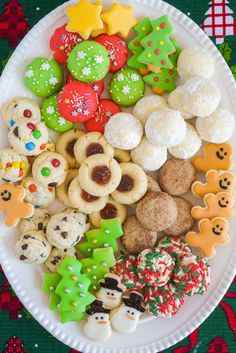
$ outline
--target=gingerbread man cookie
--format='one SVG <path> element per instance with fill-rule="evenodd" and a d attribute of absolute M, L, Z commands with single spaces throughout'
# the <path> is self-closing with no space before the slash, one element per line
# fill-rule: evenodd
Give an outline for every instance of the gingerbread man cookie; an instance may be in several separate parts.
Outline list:
<path fill-rule="evenodd" d="M 227 143 L 217 144 L 209 143 L 205 145 L 204 150 L 204 155 L 203 157 L 197 156 L 193 159 L 192 164 L 195 169 L 202 172 L 206 172 L 211 169 L 222 170 L 230 170 L 232 169 L 234 165 L 233 158 L 233 149 L 231 145 Z"/>
<path fill-rule="evenodd" d="M 201 219 L 206 218 L 211 219 L 215 217 L 221 217 L 230 218 L 234 216 L 235 214 L 235 210 L 233 209 L 234 201 L 234 196 L 226 192 L 221 192 L 217 194 L 216 195 L 211 193 L 206 195 L 205 195 L 203 200 L 205 205 L 205 207 L 198 206 L 194 206 L 192 209 L 191 213 L 193 218 L 197 219 Z"/>
<path fill-rule="evenodd" d="M 19 186 L 15 186 L 9 183 L 5 183 L 0 185 L 0 211 L 5 211 L 6 213 L 5 222 L 7 226 L 12 227 L 16 226 L 21 218 L 27 218 L 32 216 L 34 212 L 34 208 L 33 205 L 24 202 L 23 200 L 25 196 L 25 191 L 23 187 Z"/>
<path fill-rule="evenodd" d="M 233 173 L 229 172 L 219 172 L 215 170 L 209 170 L 206 174 L 206 183 L 203 183 L 199 181 L 194 182 L 192 186 L 192 193 L 196 196 L 202 198 L 207 194 L 210 193 L 217 194 L 217 193 L 225 191 L 231 194 L 235 193 L 234 192 L 234 188 L 236 184 L 236 177 Z"/>
<path fill-rule="evenodd" d="M 185 238 L 189 245 L 199 248 L 203 255 L 207 257 L 213 257 L 216 253 L 216 248 L 215 250 L 216 245 L 223 245 L 229 242 L 229 237 L 228 233 L 229 227 L 229 223 L 225 218 L 217 217 L 211 220 L 206 219 L 202 219 L 198 224 L 199 232 L 188 232 Z"/>

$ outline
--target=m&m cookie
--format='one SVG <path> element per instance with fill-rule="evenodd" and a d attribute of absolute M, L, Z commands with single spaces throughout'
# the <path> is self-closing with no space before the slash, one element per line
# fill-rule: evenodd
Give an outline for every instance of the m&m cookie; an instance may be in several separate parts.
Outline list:
<path fill-rule="evenodd" d="M 23 155 L 21 155 L 12 149 L 8 148 L 9 149 L 2 149 L 0 152 L 0 178 L 4 181 L 9 182 L 13 182 L 13 183 L 21 180 L 26 177 L 29 171 L 29 164 L 27 158 Z"/>
<path fill-rule="evenodd" d="M 98 105 L 97 110 L 91 118 L 87 121 L 84 124 L 87 131 L 97 131 L 103 133 L 105 128 L 106 123 L 107 123 L 112 116 L 120 112 L 121 110 L 118 105 L 113 102 L 112 100 L 106 99 L 101 99 Z"/>
<path fill-rule="evenodd" d="M 44 185 L 38 182 L 38 181 L 31 177 L 27 177 L 22 181 L 22 185 L 25 189 L 26 195 L 25 194 L 25 199 L 28 203 L 29 202 L 35 206 L 35 208 L 38 208 L 45 207 L 49 205 L 54 201 L 55 197 L 55 189 L 46 185 Z"/>

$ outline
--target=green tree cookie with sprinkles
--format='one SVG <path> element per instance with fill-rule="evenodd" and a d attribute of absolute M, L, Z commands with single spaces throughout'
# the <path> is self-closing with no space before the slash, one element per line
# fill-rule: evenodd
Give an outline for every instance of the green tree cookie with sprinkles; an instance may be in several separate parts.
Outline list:
<path fill-rule="evenodd" d="M 61 89 L 63 82 L 63 73 L 58 63 L 54 59 L 50 59 L 44 58 L 39 57 L 34 59 L 31 63 L 26 66 L 25 71 L 25 77 L 24 82 L 27 88 L 33 93 L 37 96 L 42 97 L 47 97 L 57 92 Z"/>
<path fill-rule="evenodd" d="M 116 261 L 113 250 L 111 247 L 107 247 L 109 248 L 99 248 L 94 250 L 93 252 L 93 256 L 89 258 L 84 259 L 80 259 L 83 266 L 82 271 L 91 282 L 91 284 L 89 288 L 91 290 L 96 291 L 100 288 L 99 281 L 104 278 L 105 274 L 108 273 L 110 268 L 116 265 Z"/>
<path fill-rule="evenodd" d="M 144 47 L 144 51 L 139 55 L 138 60 L 142 63 L 153 66 L 156 68 L 167 68 L 172 69 L 173 65 L 169 57 L 169 56 L 175 52 L 175 48 L 169 36 L 173 34 L 174 30 L 167 16 L 163 16 L 151 22 L 152 23 L 153 31 L 141 41 L 142 46 Z"/>
<path fill-rule="evenodd" d="M 170 55 L 170 59 L 173 65 L 173 69 L 168 69 L 162 68 L 159 72 L 155 73 L 151 73 L 143 78 L 146 83 L 152 86 L 153 90 L 156 94 L 162 95 L 166 92 L 170 92 L 174 90 L 176 86 L 174 81 L 178 74 L 177 71 L 177 61 L 181 50 L 176 40 L 174 38 L 172 41 L 176 49 L 175 53 Z"/>
<path fill-rule="evenodd" d="M 61 298 L 55 291 L 61 279 L 61 277 L 59 274 L 55 273 L 51 274 L 52 273 L 44 273 L 43 278 L 43 280 L 42 291 L 47 294 L 50 295 L 49 304 L 49 306 L 50 310 L 54 311 L 58 311 L 58 305 L 60 304 Z"/>
<path fill-rule="evenodd" d="M 101 222 L 101 229 L 96 229 L 88 231 L 86 235 L 87 242 L 79 243 L 76 247 L 83 255 L 87 257 L 91 257 L 94 249 L 99 248 L 108 247 L 112 247 L 114 253 L 118 251 L 117 240 L 119 238 L 123 235 L 123 232 L 120 220 L 118 219 L 113 219 L 111 220 L 105 220 Z"/>
<path fill-rule="evenodd" d="M 139 70 L 139 72 L 143 75 L 148 73 L 147 65 L 144 64 L 138 61 L 138 59 L 139 55 L 143 52 L 144 48 L 141 44 L 141 40 L 145 38 L 152 30 L 152 27 L 151 22 L 149 18 L 145 18 L 135 26 L 134 29 L 138 34 L 134 39 L 129 42 L 128 46 L 129 50 L 134 54 L 130 57 L 127 63 L 129 67 Z"/>

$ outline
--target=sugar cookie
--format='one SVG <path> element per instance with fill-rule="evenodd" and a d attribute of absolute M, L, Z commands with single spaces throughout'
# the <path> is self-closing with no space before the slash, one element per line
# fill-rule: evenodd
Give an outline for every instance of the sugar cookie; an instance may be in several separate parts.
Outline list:
<path fill-rule="evenodd" d="M 94 212 L 90 214 L 89 218 L 94 227 L 99 228 L 102 220 L 110 219 L 119 218 L 121 223 L 123 224 L 126 218 L 126 207 L 123 205 L 116 202 L 110 197 L 107 202 L 104 208 L 103 208 L 98 212 Z"/>
<path fill-rule="evenodd" d="M 111 324 L 110 325 L 109 314 L 111 310 L 111 309 L 108 308 L 103 306 L 103 301 L 99 300 L 95 300 L 90 306 L 90 308 L 86 310 L 88 317 L 87 321 L 83 327 L 83 331 L 86 337 L 87 337 L 91 340 L 98 342 L 103 342 L 109 339 L 112 333 Z"/>
<path fill-rule="evenodd" d="M 78 166 L 74 155 L 74 146 L 78 139 L 80 137 L 84 135 L 84 132 L 80 130 L 71 130 L 67 132 L 59 136 L 59 137 L 56 144 L 56 152 L 60 154 L 65 157 L 70 168 L 74 168 Z"/>
<path fill-rule="evenodd" d="M 40 231 L 46 233 L 46 227 L 49 221 L 50 217 L 50 215 L 47 209 L 42 208 L 40 209 L 35 209 L 35 211 L 32 217 L 27 218 L 23 219 L 20 220 L 19 225 L 20 230 L 21 234 L 25 234 L 30 231 Z"/>
<path fill-rule="evenodd" d="M 60 201 L 65 205 L 68 207 L 73 207 L 68 195 L 69 189 L 69 187 L 71 183 L 74 178 L 78 177 L 78 169 L 69 169 L 67 175 L 65 182 L 59 186 L 56 187 L 56 195 L 59 200 Z"/>
<path fill-rule="evenodd" d="M 30 203 L 34 205 L 36 209 L 37 208 L 45 207 L 51 204 L 55 199 L 55 189 L 46 185 L 42 184 L 35 179 L 31 177 L 27 177 L 22 181 L 21 185 L 24 187 L 25 191 L 25 200 Z"/>
<path fill-rule="evenodd" d="M 184 93 L 184 89 L 183 86 L 177 86 L 176 89 L 171 92 L 170 93 L 168 97 L 168 104 L 171 109 L 178 110 L 182 116 L 185 120 L 193 118 L 193 114 L 184 109 L 182 99 Z"/>
<path fill-rule="evenodd" d="M 102 300 L 106 308 L 113 309 L 121 305 L 122 294 L 125 292 L 126 288 L 125 286 L 121 284 L 121 279 L 119 276 L 112 273 L 109 273 L 104 276 L 104 279 L 100 281 L 100 286 L 101 286 L 100 290 L 96 293 L 96 297 L 101 300 Z"/>
<path fill-rule="evenodd" d="M 58 268 L 62 263 L 66 256 L 69 256 L 76 257 L 76 249 L 74 248 L 65 249 L 61 250 L 56 248 L 53 248 L 49 256 L 45 262 L 46 267 L 52 272 L 56 272 Z"/>
<path fill-rule="evenodd" d="M 29 163 L 26 157 L 27 156 L 22 155 L 18 153 L 12 149 L 8 148 L 9 149 L 4 149 L 0 150 L 0 177 L 3 181 L 8 182 L 16 182 L 20 181 L 26 177 L 29 171 Z"/>
<path fill-rule="evenodd" d="M 165 99 L 164 98 L 157 95 L 152 95 L 148 96 L 145 96 L 138 101 L 135 106 L 133 111 L 133 115 L 142 122 L 143 126 L 144 125 L 148 119 L 150 114 L 158 109 L 167 108 L 167 103 Z"/>

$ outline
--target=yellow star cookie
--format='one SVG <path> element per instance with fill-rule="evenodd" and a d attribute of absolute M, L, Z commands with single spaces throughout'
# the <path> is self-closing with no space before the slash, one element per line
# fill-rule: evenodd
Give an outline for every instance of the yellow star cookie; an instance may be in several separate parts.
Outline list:
<path fill-rule="evenodd" d="M 111 7 L 109 11 L 105 12 L 102 16 L 103 21 L 107 24 L 108 28 L 108 34 L 113 35 L 111 34 L 115 34 L 119 32 L 123 37 L 127 37 L 131 29 L 137 24 L 137 20 L 134 18 L 133 13 L 133 8 L 130 6 L 122 6 L 121 4 L 115 3 L 111 6 Z"/>
<path fill-rule="evenodd" d="M 87 1 L 89 0 L 81 0 L 77 5 L 71 6 L 67 8 L 66 12 L 69 18 L 68 24 L 66 28 L 68 31 L 77 32 L 85 39 L 88 39 L 92 31 L 100 29 L 104 26 L 101 19 L 102 6 L 98 4 L 92 4 Z"/>
<path fill-rule="evenodd" d="M 107 26 L 103 21 L 103 26 L 102 28 L 97 30 L 93 30 L 91 33 L 91 35 L 93 38 L 98 36 L 102 34 L 106 34 L 107 32 Z M 95 2 L 96 5 L 102 5 L 102 2 L 100 1 Z M 102 10 L 102 12 L 103 14 L 106 10 L 104 7 Z"/>

